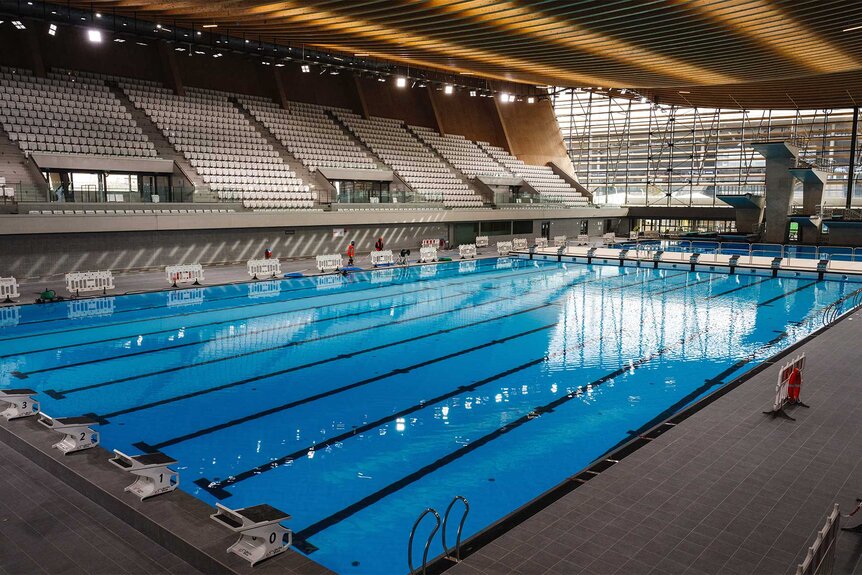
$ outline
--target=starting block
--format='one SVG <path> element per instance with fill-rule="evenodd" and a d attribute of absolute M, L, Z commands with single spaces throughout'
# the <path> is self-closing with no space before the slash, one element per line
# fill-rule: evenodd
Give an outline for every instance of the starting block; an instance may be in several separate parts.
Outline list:
<path fill-rule="evenodd" d="M 0 406 L 7 403 L 7 407 L 1 413 L 7 420 L 11 420 L 36 415 L 39 411 L 39 403 L 33 400 L 32 396 L 36 394 L 36 391 L 29 389 L 4 389 L 0 391 Z"/>
<path fill-rule="evenodd" d="M 250 562 L 252 566 L 264 560 L 282 553 L 292 544 L 292 531 L 280 525 L 281 521 L 289 520 L 292 516 L 266 504 L 232 510 L 222 505 L 217 503 L 218 513 L 211 515 L 212 519 L 224 525 L 233 531 L 240 534 L 239 540 L 226 550 L 230 553 L 236 554 Z M 287 535 L 287 542 L 283 540 Z"/>
<path fill-rule="evenodd" d="M 64 434 L 64 438 L 52 446 L 60 451 L 65 455 L 94 447 L 99 444 L 99 433 L 90 428 L 98 423 L 94 419 L 87 417 L 52 418 L 42 412 L 39 422 L 49 428 Z"/>
<path fill-rule="evenodd" d="M 133 493 L 142 500 L 172 491 L 179 486 L 179 475 L 176 471 L 169 469 L 169 465 L 177 464 L 177 461 L 160 452 L 134 456 L 127 455 L 114 449 L 115 456 L 108 461 L 114 465 L 138 477 L 136 480 L 123 490 Z"/>

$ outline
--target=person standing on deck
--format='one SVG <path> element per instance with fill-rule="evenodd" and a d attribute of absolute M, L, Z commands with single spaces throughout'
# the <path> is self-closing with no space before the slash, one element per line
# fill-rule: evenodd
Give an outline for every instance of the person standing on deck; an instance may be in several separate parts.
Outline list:
<path fill-rule="evenodd" d="M 383 238 L 379 237 L 375 244 L 375 247 L 376 251 L 382 251 L 384 246 Z"/>
<path fill-rule="evenodd" d="M 348 266 L 354 266 L 355 248 L 355 241 L 351 241 L 348 247 L 347 252 L 348 262 Z"/>

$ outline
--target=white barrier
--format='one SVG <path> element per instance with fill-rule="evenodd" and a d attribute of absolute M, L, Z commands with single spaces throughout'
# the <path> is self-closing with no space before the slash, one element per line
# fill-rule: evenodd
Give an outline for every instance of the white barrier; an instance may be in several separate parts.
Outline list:
<path fill-rule="evenodd" d="M 67 315 L 69 319 L 78 319 L 88 317 L 99 317 L 110 316 L 114 313 L 115 305 L 115 297 L 103 297 L 101 298 L 94 298 L 79 300 L 72 300 L 67 303 Z"/>
<path fill-rule="evenodd" d="M 65 279 L 66 287 L 69 293 L 77 295 L 82 292 L 89 292 L 100 291 L 104 293 L 109 289 L 114 289 L 113 276 L 111 270 L 103 270 L 101 271 L 73 272 L 65 274 Z"/>
<path fill-rule="evenodd" d="M 428 247 L 424 246 L 420 248 L 419 263 L 425 263 L 433 261 L 437 261 L 438 257 L 436 247 Z"/>
<path fill-rule="evenodd" d="M 590 244 L 590 240 L 589 235 L 585 234 L 578 234 L 575 246 L 587 246 Z"/>
<path fill-rule="evenodd" d="M 475 242 L 474 244 L 477 248 L 482 247 L 488 247 L 489 243 L 489 241 L 488 236 L 478 236 L 475 238 Z"/>
<path fill-rule="evenodd" d="M 179 265 L 172 265 L 165 268 L 166 279 L 174 288 L 179 284 L 188 284 L 199 285 L 204 279 L 202 264 L 181 264 Z"/>
<path fill-rule="evenodd" d="M 497 250 L 499 255 L 504 257 L 508 255 L 512 251 L 513 245 L 511 241 L 506 241 L 504 242 L 497 242 Z"/>
<path fill-rule="evenodd" d="M 328 254 L 324 255 L 320 255 L 316 256 L 316 266 L 319 271 L 325 273 L 334 271 L 342 267 L 342 256 L 339 254 Z"/>
<path fill-rule="evenodd" d="M 831 575 L 834 570 L 835 556 L 838 537 L 841 531 L 839 505 L 835 503 L 831 513 L 827 517 L 825 525 L 818 531 L 814 543 L 808 550 L 803 562 L 797 566 L 796 575 Z"/>
<path fill-rule="evenodd" d="M 604 243 L 607 244 L 615 244 L 616 242 L 616 237 L 615 233 L 607 233 L 602 236 L 602 238 Z"/>
<path fill-rule="evenodd" d="M 471 258 L 475 258 L 476 254 L 476 246 L 473 244 L 463 244 L 459 246 L 459 254 L 462 259 Z"/>
<path fill-rule="evenodd" d="M 0 301 L 9 302 L 20 297 L 19 288 L 16 278 L 12 277 L 0 277 Z"/>
<path fill-rule="evenodd" d="M 392 250 L 383 250 L 381 251 L 377 251 L 371 252 L 370 258 L 372 266 L 375 267 L 382 265 L 390 265 L 394 264 L 394 259 Z"/>
<path fill-rule="evenodd" d="M 775 417 L 779 416 L 784 418 L 794 420 L 784 411 L 784 407 L 789 404 L 805 406 L 799 399 L 798 394 L 792 398 L 789 390 L 791 375 L 797 368 L 800 376 L 800 388 L 803 374 L 804 376 L 805 355 L 803 352 L 791 361 L 787 363 L 779 370 L 772 410 L 764 413 L 771 415 Z"/>
<path fill-rule="evenodd" d="M 545 237 L 540 237 L 535 239 L 535 246 L 540 249 L 549 247 L 548 246 L 548 241 Z"/>
<path fill-rule="evenodd" d="M 247 263 L 247 271 L 250 277 L 257 279 L 261 277 L 273 278 L 281 276 L 281 269 L 279 259 L 258 259 L 256 260 L 249 260 Z"/>
<path fill-rule="evenodd" d="M 514 238 L 511 243 L 512 243 L 512 250 L 527 250 L 528 242 L 526 238 Z"/>
<path fill-rule="evenodd" d="M 554 236 L 553 241 L 554 247 L 565 247 L 566 245 L 567 240 L 567 236 L 562 235 L 564 236 Z"/>
<path fill-rule="evenodd" d="M 629 239 L 632 240 L 638 240 L 639 238 L 639 232 L 635 231 L 630 231 L 629 235 Z"/>
<path fill-rule="evenodd" d="M 435 238 L 436 239 L 423 239 L 422 242 L 421 247 L 423 248 L 432 247 L 436 249 L 440 246 L 440 240 Z"/>

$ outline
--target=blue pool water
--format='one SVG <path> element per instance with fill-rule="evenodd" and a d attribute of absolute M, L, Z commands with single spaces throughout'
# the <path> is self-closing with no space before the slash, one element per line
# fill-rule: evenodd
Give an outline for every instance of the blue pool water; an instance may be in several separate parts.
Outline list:
<path fill-rule="evenodd" d="M 134 453 L 156 448 L 180 460 L 182 488 L 207 502 L 239 507 L 267 502 L 293 515 L 289 524 L 315 560 L 340 573 L 407 573 L 406 546 L 412 522 L 426 506 L 443 511 L 454 495 L 467 496 L 471 506 L 464 537 L 474 534 L 590 464 L 599 457 L 822 326 L 826 309 L 850 307 L 859 284 L 801 279 L 492 259 L 315 278 L 296 279 L 5 308 L 0 336 L 0 386 L 36 388 L 45 412 L 55 417 L 93 413 L 106 421 L 100 428 L 104 447 Z M 416 547 L 419 556 L 431 522 L 418 530 Z M 441 552 L 438 538 L 429 555 Z"/>

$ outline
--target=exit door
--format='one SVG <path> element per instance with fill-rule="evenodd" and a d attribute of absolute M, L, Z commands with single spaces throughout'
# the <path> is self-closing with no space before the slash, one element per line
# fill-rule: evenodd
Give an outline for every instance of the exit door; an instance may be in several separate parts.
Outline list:
<path fill-rule="evenodd" d="M 548 221 L 544 221 L 542 222 L 541 223 L 541 236 L 548 240 L 550 240 L 550 222 Z"/>

